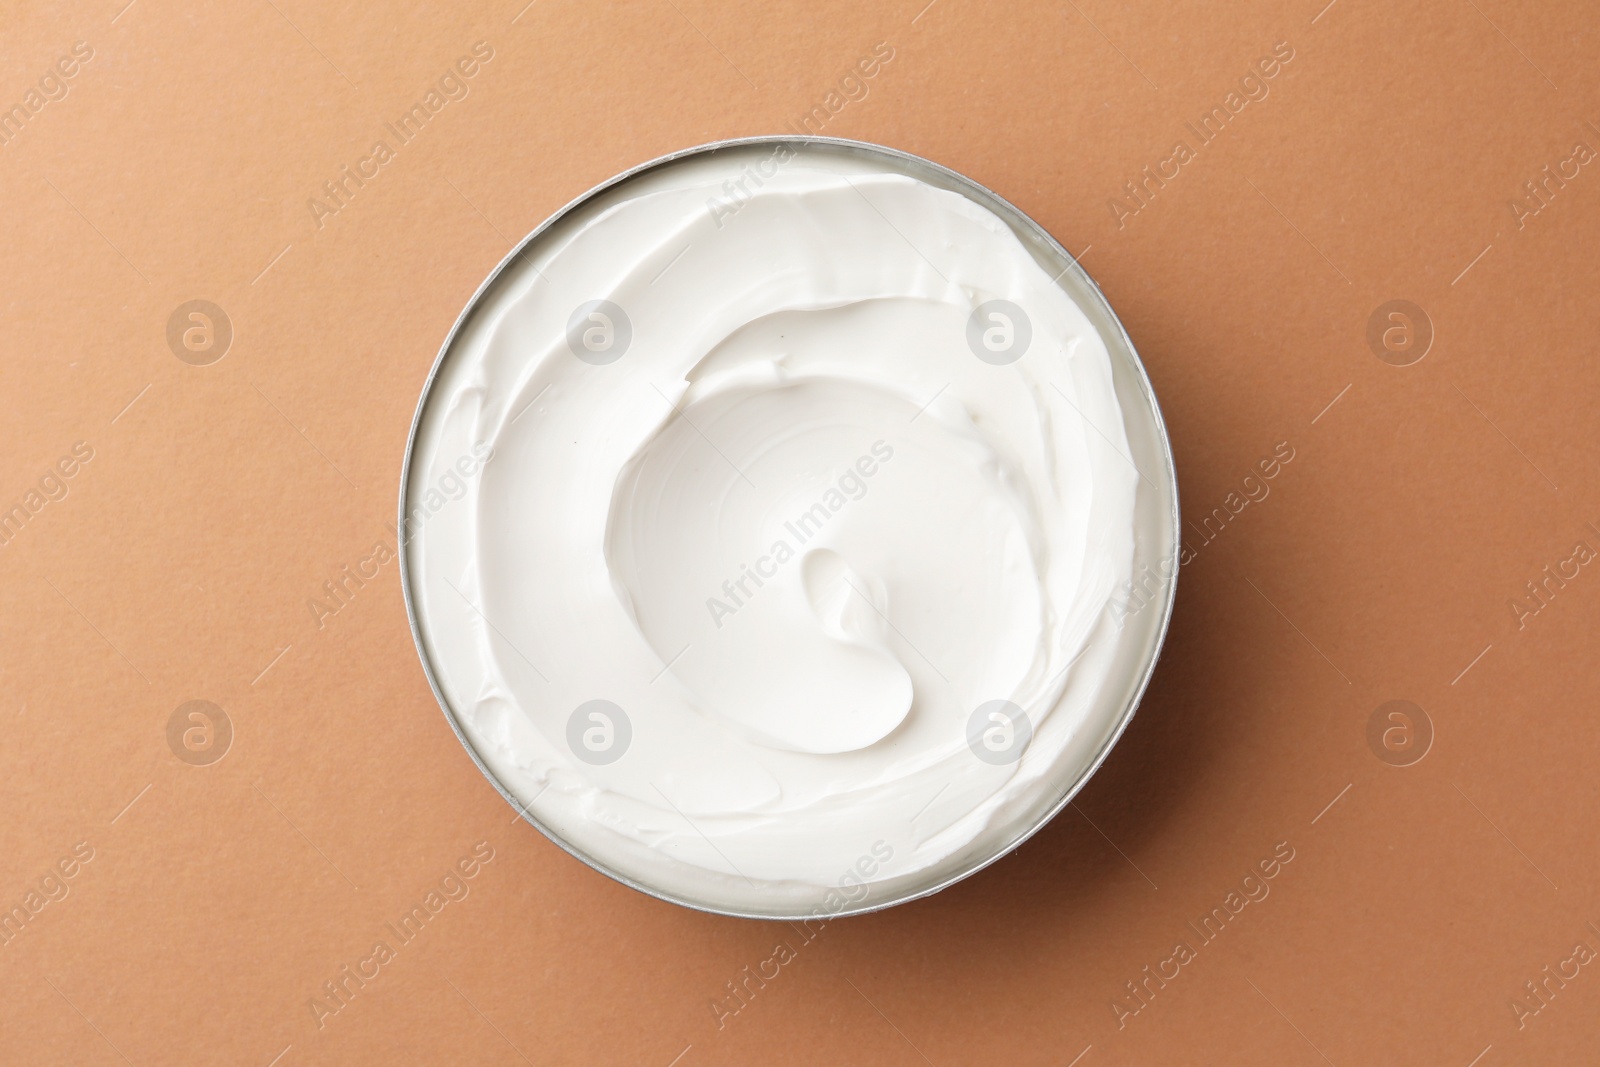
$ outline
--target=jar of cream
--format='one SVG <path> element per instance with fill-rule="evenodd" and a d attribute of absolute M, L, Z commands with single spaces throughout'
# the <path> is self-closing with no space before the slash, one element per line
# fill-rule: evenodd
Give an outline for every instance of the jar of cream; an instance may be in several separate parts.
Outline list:
<path fill-rule="evenodd" d="M 925 160 L 865 143 L 783 137 L 728 142 L 678 153 L 623 174 L 566 207 L 518 246 L 479 288 L 447 339 L 424 389 L 411 434 L 401 491 L 402 583 L 424 669 L 449 720 L 479 768 L 526 818 L 572 855 L 641 891 L 707 911 L 762 918 L 824 918 L 879 908 L 935 892 L 1006 854 L 1056 813 L 1099 766 L 1134 712 L 1164 637 L 1177 575 L 1178 508 L 1171 454 L 1153 392 L 1127 337 L 1093 281 L 1038 225 L 984 187 Z"/>

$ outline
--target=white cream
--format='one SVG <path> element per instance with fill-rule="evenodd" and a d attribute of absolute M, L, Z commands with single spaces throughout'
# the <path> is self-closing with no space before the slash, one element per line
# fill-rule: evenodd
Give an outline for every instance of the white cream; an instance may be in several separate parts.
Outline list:
<path fill-rule="evenodd" d="M 407 557 L 418 628 L 438 684 L 478 756 L 536 820 L 583 857 L 649 889 L 700 906 L 750 914 L 795 915 L 906 897 L 962 874 L 1012 845 L 1095 763 L 1142 684 L 1164 617 L 1123 626 L 1135 564 L 1139 482 L 1107 347 L 1087 316 L 1003 220 L 973 199 L 848 152 L 761 147 L 722 150 L 657 168 L 586 201 L 545 233 L 483 293 L 442 363 L 418 423 L 407 492 L 415 518 Z M 1172 523 L 1164 471 L 1153 470 L 1157 522 Z M 476 477 L 449 478 L 464 456 Z"/>

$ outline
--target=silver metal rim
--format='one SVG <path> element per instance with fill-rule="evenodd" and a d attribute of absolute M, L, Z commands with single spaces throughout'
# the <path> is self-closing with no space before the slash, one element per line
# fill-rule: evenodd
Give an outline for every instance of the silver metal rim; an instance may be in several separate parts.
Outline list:
<path fill-rule="evenodd" d="M 1133 718 L 1145 694 L 1164 646 L 1174 605 L 1180 564 L 1181 528 L 1174 458 L 1166 425 L 1145 367 L 1122 323 L 1092 277 L 1046 229 L 1007 200 L 967 176 L 919 156 L 872 143 L 838 138 L 781 134 L 721 140 L 673 152 L 621 172 L 567 203 L 523 238 L 486 277 L 464 307 L 443 342 L 424 383 L 409 433 L 402 465 L 396 533 L 400 579 L 409 626 L 426 677 L 447 722 L 481 773 L 528 824 L 570 855 L 604 875 L 649 896 L 698 911 L 735 918 L 769 921 L 830 920 L 874 912 L 931 896 L 975 874 L 1015 851 L 1061 812 L 1099 770 Z M 1171 500 L 1172 566 L 1151 653 L 1131 697 L 1099 750 L 1055 805 L 1007 845 L 932 886 L 886 899 L 824 912 L 762 913 L 722 908 L 680 896 L 640 882 L 593 859 L 536 819 L 486 764 L 462 726 L 437 677 L 422 634 L 413 597 L 405 530 L 410 469 L 419 429 L 437 377 L 459 333 L 476 312 L 485 294 L 551 226 L 596 196 L 642 174 L 685 158 L 737 147 L 783 145 L 824 148 L 890 160 L 902 167 L 927 171 L 960 188 L 1017 227 L 1031 232 L 1067 264 L 1062 276 L 1070 274 L 1083 285 L 1115 332 L 1102 340 L 1120 345 L 1137 374 L 1141 393 L 1152 414 Z"/>

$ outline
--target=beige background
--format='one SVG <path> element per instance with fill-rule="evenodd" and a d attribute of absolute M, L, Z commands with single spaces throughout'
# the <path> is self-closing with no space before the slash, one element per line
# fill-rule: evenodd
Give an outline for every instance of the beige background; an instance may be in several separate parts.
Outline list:
<path fill-rule="evenodd" d="M 292 0 L 112 3 L 11 5 L 4 17 L 0 104 L 19 103 L 78 41 L 94 54 L 0 149 L 0 507 L 10 509 L 79 441 L 94 453 L 0 550 L 0 906 L 40 909 L 0 950 L 0 1059 L 7 1063 L 940 1064 L 1519 1064 L 1584 1062 L 1600 1015 L 1600 966 L 1533 1000 L 1522 986 L 1599 940 L 1593 656 L 1600 578 L 1589 565 L 1520 621 L 1510 602 L 1582 542 L 1600 550 L 1594 340 L 1600 169 L 1591 163 L 1520 218 L 1509 202 L 1581 143 L 1600 149 L 1596 16 L 1584 3 L 1181 2 L 715 4 L 704 1 L 321 5 Z M 306 601 L 390 535 L 405 435 L 422 382 L 454 317 L 513 241 L 593 183 L 658 154 L 716 138 L 779 131 L 819 104 L 880 41 L 895 55 L 824 130 L 922 154 L 989 184 L 1082 254 L 1141 349 L 1170 424 L 1188 520 L 1216 509 L 1281 441 L 1296 458 L 1209 544 L 1194 526 L 1166 654 L 1134 725 L 1076 805 L 1005 861 L 934 899 L 829 926 L 809 943 L 792 927 L 713 918 L 651 900 L 594 874 L 515 819 L 453 738 L 419 670 L 392 562 L 319 630 Z M 1269 86 L 1121 227 L 1109 202 L 1280 41 L 1295 53 Z M 307 204 L 479 40 L 494 57 L 320 229 Z M 308 1003 L 482 841 L 494 852 L 468 886 L 321 1027 Z M 1125 984 L 1158 962 L 1281 841 L 1295 859 L 1135 1016 Z M 193 298 L 224 308 L 235 337 L 219 362 L 193 367 L 168 348 L 167 318 Z M 1437 336 L 1420 363 L 1390 366 L 1366 340 L 1373 310 L 1400 298 L 1420 305 Z M 167 745 L 173 710 L 196 698 L 222 707 L 235 733 L 223 760 L 194 767 Z M 1390 699 L 1419 704 L 1436 734 L 1421 762 L 1393 767 L 1368 742 L 1368 719 Z M 719 1028 L 711 1004 L 783 939 L 797 956 Z M 48 898 L 28 897 L 79 843 L 94 856 Z"/>

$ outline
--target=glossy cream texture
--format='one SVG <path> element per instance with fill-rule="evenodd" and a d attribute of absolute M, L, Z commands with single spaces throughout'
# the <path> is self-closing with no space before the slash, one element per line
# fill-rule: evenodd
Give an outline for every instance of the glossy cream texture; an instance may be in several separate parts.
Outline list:
<path fill-rule="evenodd" d="M 842 153 L 763 148 L 725 150 L 659 168 L 590 200 L 546 232 L 486 293 L 444 360 L 418 426 L 409 479 L 411 587 L 420 631 L 439 684 L 479 757 L 537 821 L 585 858 L 653 890 L 716 909 L 763 914 L 827 912 L 936 885 L 1005 848 L 1074 783 L 1088 738 L 1122 710 L 1129 662 L 1116 599 L 1132 576 L 1137 483 L 1106 346 L 1083 313 L 998 216 L 966 196 Z M 1025 712 L 1026 724 L 978 712 L 1000 700 Z"/>

